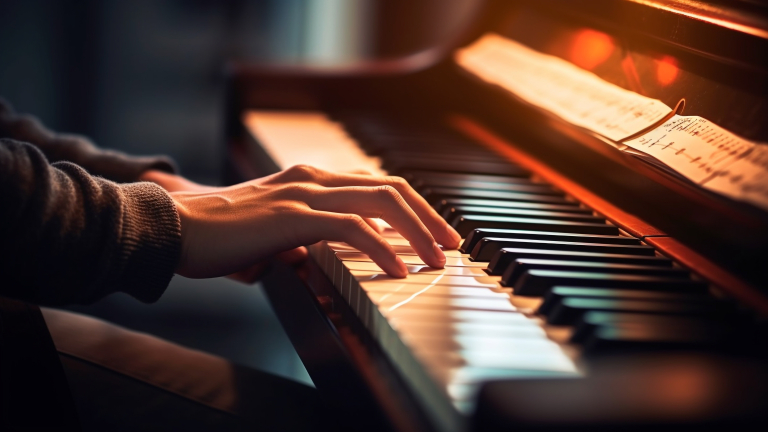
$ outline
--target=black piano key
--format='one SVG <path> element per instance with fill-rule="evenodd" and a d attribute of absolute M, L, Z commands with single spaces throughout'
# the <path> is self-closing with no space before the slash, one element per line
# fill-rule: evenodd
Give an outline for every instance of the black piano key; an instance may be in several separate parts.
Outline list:
<path fill-rule="evenodd" d="M 594 298 L 624 300 L 678 301 L 714 301 L 714 299 L 704 293 L 696 293 L 673 291 L 635 290 L 603 288 L 579 287 L 569 287 L 555 286 L 544 296 L 544 300 L 539 307 L 536 312 L 547 317 L 559 304 L 563 299 L 576 297 L 581 298 Z"/>
<path fill-rule="evenodd" d="M 627 275 L 607 273 L 559 271 L 553 270 L 529 270 L 520 277 L 513 288 L 515 295 L 530 296 L 544 296 L 553 286 L 606 287 L 621 289 L 664 290 L 671 290 L 693 292 L 706 292 L 708 288 L 706 283 L 687 279 L 661 277 L 657 276 Z"/>
<path fill-rule="evenodd" d="M 517 259 L 503 273 L 500 284 L 503 286 L 513 286 L 517 281 L 526 271 L 535 269 L 548 270 L 571 271 L 593 271 L 617 274 L 633 274 L 651 276 L 674 277 L 686 278 L 690 276 L 690 272 L 685 269 L 674 267 L 666 267 L 589 262 L 532 259 Z"/>
<path fill-rule="evenodd" d="M 731 325 L 721 321 L 707 317 L 674 316 L 668 315 L 655 315 L 643 313 L 614 312 L 591 311 L 584 314 L 575 322 L 570 340 L 573 343 L 583 343 L 591 334 L 595 328 L 606 325 L 634 324 L 637 325 L 651 325 L 663 327 L 683 326 L 717 328 L 730 327 Z"/>
<path fill-rule="evenodd" d="M 474 261 L 489 261 L 494 257 L 497 252 L 503 248 L 512 248 L 546 250 L 571 251 L 634 255 L 655 256 L 655 248 L 645 245 L 621 245 L 594 243 L 553 241 L 529 239 L 506 238 L 486 237 L 476 244 L 470 255 Z"/>
<path fill-rule="evenodd" d="M 707 327 L 683 326 L 679 327 L 671 326 L 659 326 L 643 324 L 611 324 L 597 327 L 585 340 L 583 346 L 583 354 L 587 357 L 592 357 L 609 355 L 676 350 L 707 350 L 718 351 L 727 347 L 725 336 L 722 331 L 714 331 Z"/>
<path fill-rule="evenodd" d="M 499 229 L 489 228 L 478 228 L 468 234 L 459 249 L 463 253 L 470 253 L 479 242 L 485 237 L 532 239 L 539 240 L 573 242 L 612 244 L 635 245 L 640 245 L 641 241 L 637 238 L 625 236 L 585 234 L 543 231 Z"/>
<path fill-rule="evenodd" d="M 545 185 L 529 184 L 500 184 L 476 182 L 442 182 L 442 184 L 430 184 L 421 186 L 413 185 L 415 190 L 423 195 L 428 189 L 439 188 L 454 188 L 472 190 L 493 191 L 519 193 L 523 193 L 558 196 L 563 196 L 563 193 Z"/>
<path fill-rule="evenodd" d="M 446 221 L 450 224 L 460 217 L 471 215 L 518 217 L 526 217 L 588 223 L 599 223 L 604 224 L 606 220 L 602 217 L 589 214 L 552 211 L 542 210 L 488 207 L 466 206 L 457 206 L 451 208 L 443 214 L 447 214 Z"/>
<path fill-rule="evenodd" d="M 515 260 L 523 258 L 559 260 L 564 261 L 583 261 L 601 263 L 609 263 L 667 267 L 672 267 L 672 261 L 668 258 L 657 256 L 645 256 L 583 252 L 555 251 L 509 248 L 504 248 L 495 255 L 490 262 L 486 272 L 492 275 L 499 275 L 503 274 L 507 267 L 512 264 Z"/>
<path fill-rule="evenodd" d="M 570 204 L 552 204 L 529 202 L 501 201 L 465 198 L 455 198 L 451 199 L 446 199 L 442 200 L 434 206 L 435 210 L 445 219 L 455 212 L 451 210 L 460 206 L 468 206 L 488 208 L 511 209 L 526 209 L 544 211 L 552 211 L 574 213 L 589 215 L 593 214 L 592 210 L 586 208 L 580 207 L 576 203 Z"/>
<path fill-rule="evenodd" d="M 475 174 L 468 174 L 426 171 L 407 171 L 402 173 L 402 177 L 415 186 L 432 185 L 439 184 L 443 181 L 458 181 L 481 182 L 504 184 L 524 184 L 545 185 L 545 183 L 538 183 L 527 177 L 517 177 L 499 176 Z"/>
<path fill-rule="evenodd" d="M 559 195 L 548 195 L 500 191 L 492 191 L 476 189 L 446 188 L 448 187 L 430 187 L 421 190 L 420 194 L 426 199 L 429 204 L 433 206 L 444 199 L 457 198 L 467 198 L 509 201 L 530 202 L 537 203 L 570 204 L 574 203 L 568 200 L 565 196 Z"/>
<path fill-rule="evenodd" d="M 520 167 L 504 162 L 465 161 L 453 159 L 413 158 L 400 160 L 396 162 L 382 164 L 392 174 L 397 175 L 400 171 L 419 170 L 449 172 L 502 175 L 509 176 L 528 177 L 530 172 Z"/>
<path fill-rule="evenodd" d="M 596 223 L 571 222 L 566 221 L 531 218 L 527 218 L 475 215 L 467 215 L 456 219 L 451 225 L 462 237 L 466 237 L 472 231 L 479 228 L 494 228 L 527 230 L 561 232 L 588 234 L 613 235 L 618 235 L 619 231 L 618 227 L 612 225 Z"/>
<path fill-rule="evenodd" d="M 565 298 L 548 314 L 548 323 L 555 325 L 574 325 L 585 313 L 594 311 L 607 312 L 619 312 L 664 315 L 704 317 L 716 315 L 718 306 L 713 303 L 693 302 L 687 302 L 679 301 L 675 302 L 657 301 L 601 299 L 589 298 Z"/>
<path fill-rule="evenodd" d="M 467 162 L 477 162 L 498 163 L 499 159 L 497 155 L 492 154 L 485 151 L 467 151 L 463 149 L 458 149 L 454 151 L 450 150 L 446 152 L 444 150 L 439 153 L 434 152 L 433 149 L 421 149 L 415 150 L 412 148 L 408 149 L 388 147 L 379 153 L 383 160 L 382 167 L 386 169 L 393 166 L 399 166 L 408 161 L 413 160 L 423 160 L 446 161 L 460 160 Z"/>

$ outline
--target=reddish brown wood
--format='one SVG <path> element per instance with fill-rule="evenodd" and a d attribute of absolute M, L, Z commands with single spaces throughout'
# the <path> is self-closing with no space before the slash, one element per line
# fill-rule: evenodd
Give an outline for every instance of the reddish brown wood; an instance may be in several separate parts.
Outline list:
<path fill-rule="evenodd" d="M 768 316 L 768 298 L 755 287 L 744 282 L 673 238 L 667 237 L 660 237 L 656 238 L 647 238 L 647 243 L 655 247 L 664 254 L 676 260 L 719 288 L 728 295 L 753 308 L 762 316 Z"/>

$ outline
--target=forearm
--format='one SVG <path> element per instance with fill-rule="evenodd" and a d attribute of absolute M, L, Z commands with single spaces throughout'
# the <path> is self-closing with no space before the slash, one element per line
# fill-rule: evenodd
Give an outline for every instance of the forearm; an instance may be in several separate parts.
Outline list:
<path fill-rule="evenodd" d="M 90 175 L 80 168 L 70 163 L 49 164 L 38 150 L 29 145 L 0 139 L 0 273 L 4 278 L 0 294 L 43 304 L 90 303 L 114 291 L 124 291 L 146 302 L 154 301 L 161 295 L 173 274 L 180 252 L 180 225 L 174 203 L 164 190 L 149 183 L 120 185 Z"/>
<path fill-rule="evenodd" d="M 83 136 L 68 134 L 58 134 L 48 129 L 34 117 L 17 114 L 8 103 L 0 99 L 0 138 L 9 138 L 33 144 L 40 149 L 51 163 L 62 161 L 69 161 L 83 168 L 91 174 L 103 177 L 118 182 L 133 182 L 138 181 L 141 175 L 150 170 L 172 173 L 177 171 L 173 162 L 170 158 L 159 156 L 135 157 L 116 151 L 97 148 L 90 140 Z"/>

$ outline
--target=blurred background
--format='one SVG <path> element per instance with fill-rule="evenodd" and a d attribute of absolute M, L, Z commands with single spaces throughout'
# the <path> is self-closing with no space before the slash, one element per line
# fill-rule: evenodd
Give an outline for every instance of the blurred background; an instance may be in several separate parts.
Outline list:
<path fill-rule="evenodd" d="M 137 154 L 169 154 L 179 163 L 182 174 L 201 183 L 219 183 L 222 145 L 223 67 L 228 59 L 252 62 L 338 64 L 367 58 L 396 56 L 421 50 L 453 35 L 471 16 L 480 2 L 467 0 L 5 0 L 0 2 L 0 95 L 13 103 L 18 111 L 34 114 L 53 130 L 85 134 L 99 145 Z M 218 354 L 244 364 L 307 382 L 311 382 L 259 288 L 220 279 L 194 281 L 176 277 L 160 302 L 149 307 L 118 293 L 92 306 L 72 308 L 192 347 Z"/>

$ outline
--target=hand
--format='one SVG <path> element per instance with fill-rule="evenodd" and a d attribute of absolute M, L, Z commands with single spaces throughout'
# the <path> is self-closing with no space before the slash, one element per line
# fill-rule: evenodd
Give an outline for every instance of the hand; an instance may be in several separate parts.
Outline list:
<path fill-rule="evenodd" d="M 143 181 L 153 182 L 159 185 L 168 192 L 179 192 L 183 191 L 190 192 L 196 192 L 213 191 L 219 188 L 216 187 L 201 185 L 185 178 L 181 176 L 158 170 L 148 170 L 143 173 L 138 180 Z"/>
<path fill-rule="evenodd" d="M 391 276 L 406 277 L 407 269 L 388 243 L 365 222 L 364 218 L 382 218 L 409 240 L 416 253 L 431 267 L 444 267 L 445 257 L 437 243 L 449 248 L 457 247 L 461 237 L 402 179 L 397 177 L 376 177 L 354 174 L 337 174 L 305 166 L 296 166 L 275 175 L 229 187 L 197 192 L 171 192 L 180 215 L 182 231 L 182 256 L 176 272 L 183 276 L 203 278 L 227 275 L 249 267 L 272 255 L 323 240 L 344 241 L 367 255 Z"/>

